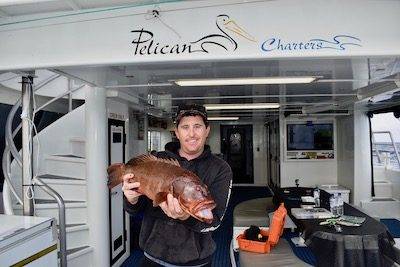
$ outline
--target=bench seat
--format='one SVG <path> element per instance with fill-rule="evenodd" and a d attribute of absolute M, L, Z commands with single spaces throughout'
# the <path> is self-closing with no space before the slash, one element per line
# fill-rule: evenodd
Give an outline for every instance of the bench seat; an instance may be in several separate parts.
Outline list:
<path fill-rule="evenodd" d="M 271 249 L 270 253 L 266 254 L 256 253 L 243 251 L 239 250 L 239 257 L 240 267 L 260 267 L 264 266 L 273 267 L 306 267 L 311 266 L 298 258 L 294 253 L 289 243 L 285 239 L 281 238 L 276 246 Z"/>
<path fill-rule="evenodd" d="M 272 200 L 272 197 L 268 197 L 264 198 L 258 198 L 249 200 L 242 202 L 235 206 L 233 214 L 233 227 L 247 227 L 253 225 L 267 227 L 269 226 L 269 218 L 268 213 L 275 210 Z"/>

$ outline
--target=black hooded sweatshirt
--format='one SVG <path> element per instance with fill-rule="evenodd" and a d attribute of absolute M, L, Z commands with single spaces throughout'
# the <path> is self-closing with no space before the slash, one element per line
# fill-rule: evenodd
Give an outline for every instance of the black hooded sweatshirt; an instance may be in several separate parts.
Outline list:
<path fill-rule="evenodd" d="M 179 142 L 169 143 L 169 151 L 158 152 L 156 156 L 162 158 L 172 158 L 177 159 L 182 167 L 195 173 L 208 187 L 212 196 L 216 203 L 216 207 L 213 211 L 214 219 L 212 224 L 203 223 L 192 217 L 184 221 L 167 217 L 160 207 L 153 207 L 151 200 L 144 196 L 140 196 L 138 202 L 134 205 L 130 204 L 124 197 L 124 209 L 130 214 L 135 215 L 140 211 L 144 211 L 144 216 L 139 237 L 139 245 L 147 254 L 154 258 L 173 265 L 190 266 L 200 265 L 210 262 L 212 255 L 216 249 L 216 245 L 211 236 L 211 232 L 218 228 L 225 213 L 228 203 L 230 195 L 232 183 L 232 172 L 230 166 L 222 159 L 212 154 L 210 148 L 206 145 L 202 154 L 195 159 L 189 160 L 180 156 L 178 152 L 180 147 Z"/>

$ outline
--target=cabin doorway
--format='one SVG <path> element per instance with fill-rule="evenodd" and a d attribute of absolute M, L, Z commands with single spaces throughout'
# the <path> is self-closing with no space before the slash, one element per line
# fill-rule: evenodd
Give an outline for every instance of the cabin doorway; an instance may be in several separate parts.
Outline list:
<path fill-rule="evenodd" d="M 125 213 L 123 209 L 123 200 L 122 183 L 109 190 L 109 203 L 110 225 L 110 267 L 126 252 L 126 247 L 127 237 L 126 230 Z M 120 120 L 108 119 L 108 142 L 109 164 L 118 163 L 125 163 L 125 147 L 126 143 L 125 122 Z"/>
<path fill-rule="evenodd" d="M 220 132 L 221 130 L 221 152 L 224 158 L 228 163 L 231 167 L 233 172 L 233 184 L 254 184 L 253 169 L 253 130 L 252 125 L 221 125 Z"/>

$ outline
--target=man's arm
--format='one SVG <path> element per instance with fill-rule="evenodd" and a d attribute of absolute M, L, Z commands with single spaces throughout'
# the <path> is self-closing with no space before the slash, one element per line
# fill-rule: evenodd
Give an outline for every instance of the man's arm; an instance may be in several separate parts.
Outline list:
<path fill-rule="evenodd" d="M 225 163 L 216 176 L 212 184 L 209 185 L 209 189 L 213 198 L 216 203 L 216 207 L 213 211 L 214 220 L 211 224 L 204 223 L 192 217 L 191 217 L 181 222 L 194 231 L 199 232 L 208 232 L 216 230 L 219 226 L 225 214 L 226 210 L 229 200 L 231 191 L 232 181 L 232 171 L 229 165 Z"/>

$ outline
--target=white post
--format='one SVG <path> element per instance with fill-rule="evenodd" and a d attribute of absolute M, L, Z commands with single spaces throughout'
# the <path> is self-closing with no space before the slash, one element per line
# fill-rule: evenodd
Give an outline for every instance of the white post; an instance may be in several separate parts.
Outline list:
<path fill-rule="evenodd" d="M 29 76 L 27 77 L 23 76 L 22 79 L 22 112 L 21 116 L 22 120 L 22 164 L 22 175 L 23 183 L 22 181 L 23 195 L 23 215 L 28 216 L 34 216 L 33 199 L 31 196 L 32 172 L 32 144 L 33 140 L 32 135 L 32 126 L 31 124 L 33 108 L 32 104 L 33 96 L 33 90 L 32 86 L 33 82 L 33 77 Z"/>
<path fill-rule="evenodd" d="M 86 168 L 87 190 L 88 219 L 90 244 L 94 250 L 92 261 L 92 266 L 100 267 L 102 266 L 106 267 L 110 266 L 110 259 L 109 216 L 108 207 L 109 203 L 108 199 L 107 174 L 106 175 L 108 149 L 107 142 L 107 122 L 106 99 L 106 92 L 104 88 L 86 86 L 85 93 L 86 98 L 85 107 L 86 137 Z"/>
<path fill-rule="evenodd" d="M 370 162 L 371 161 L 370 138 L 369 119 L 362 107 L 362 103 L 355 103 L 354 108 L 354 190 L 353 199 L 355 205 L 360 206 L 361 200 L 371 200 L 372 175 L 372 170 Z"/>

